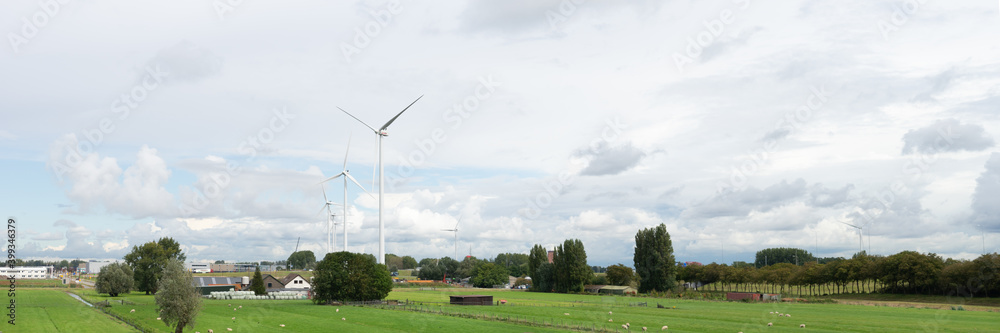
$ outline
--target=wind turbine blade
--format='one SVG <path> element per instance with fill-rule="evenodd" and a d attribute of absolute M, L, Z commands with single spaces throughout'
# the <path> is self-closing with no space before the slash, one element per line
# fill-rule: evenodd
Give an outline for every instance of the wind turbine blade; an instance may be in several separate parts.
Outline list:
<path fill-rule="evenodd" d="M 339 107 L 337 107 L 337 108 L 350 116 L 363 124 L 367 127 L 374 131 L 377 134 L 380 132 L 376 130 L 358 118 L 354 116 L 345 110 Z"/>
<path fill-rule="evenodd" d="M 329 202 L 329 201 L 325 192 L 325 186 L 321 186 L 322 192 L 323 192 L 324 202 Z"/>
<path fill-rule="evenodd" d="M 347 147 L 345 151 L 345 156 L 343 166 L 343 170 L 347 170 L 346 168 L 348 157 L 350 146 L 351 140 L 351 136 L 353 135 L 349 135 L 349 139 L 347 145 Z"/>
<path fill-rule="evenodd" d="M 380 130 L 384 130 L 392 123 L 404 112 L 423 97 L 423 95 L 422 95 L 405 108 L 399 113 L 382 126 Z"/>
<path fill-rule="evenodd" d="M 324 209 L 328 209 L 329 205 L 327 204 L 323 205 L 320 210 L 316 213 L 317 216 L 321 214 Z"/>
<path fill-rule="evenodd" d="M 373 198 L 374 199 L 375 197 L 362 186 L 354 177 L 349 174 L 345 174 L 348 179 L 349 179 L 365 192 L 367 194 Z"/>
<path fill-rule="evenodd" d="M 322 184 L 331 180 L 337 179 L 338 178 L 342 175 L 344 175 L 343 171 L 342 173 L 341 173 L 337 175 L 326 179 L 319 183 Z"/>
<path fill-rule="evenodd" d="M 850 226 L 854 228 L 860 229 L 861 228 L 857 226 L 852 224 L 840 221 L 840 223 Z"/>

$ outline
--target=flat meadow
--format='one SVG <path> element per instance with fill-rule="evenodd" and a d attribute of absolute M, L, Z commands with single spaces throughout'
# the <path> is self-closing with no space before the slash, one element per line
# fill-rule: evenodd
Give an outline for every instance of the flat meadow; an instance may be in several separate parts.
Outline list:
<path fill-rule="evenodd" d="M 985 311 L 963 311 L 946 309 L 924 308 L 919 305 L 874 306 L 822 303 L 752 303 L 663 298 L 539 293 L 503 290 L 446 288 L 427 290 L 416 288 L 397 288 L 387 297 L 407 306 L 318 306 L 307 300 L 205 300 L 195 328 L 184 332 L 227 332 L 227 327 L 236 332 L 430 332 L 454 331 L 505 332 L 626 331 L 620 326 L 629 322 L 631 331 L 640 331 L 643 326 L 654 332 L 666 325 L 669 332 L 873 332 L 903 332 L 922 331 L 977 332 L 994 330 L 1000 322 L 1000 309 L 987 307 Z M 153 332 L 172 332 L 159 320 L 153 296 L 136 292 L 118 297 L 99 295 L 92 289 L 25 288 L 18 291 L 18 323 L 16 332 L 135 332 L 139 330 L 124 323 Z M 505 300 L 507 304 L 488 306 L 460 306 L 447 304 L 450 295 L 492 295 L 495 301 Z M 108 302 L 107 315 L 68 296 L 67 291 L 78 294 L 91 303 Z M 790 314 L 790 318 L 775 313 Z"/>

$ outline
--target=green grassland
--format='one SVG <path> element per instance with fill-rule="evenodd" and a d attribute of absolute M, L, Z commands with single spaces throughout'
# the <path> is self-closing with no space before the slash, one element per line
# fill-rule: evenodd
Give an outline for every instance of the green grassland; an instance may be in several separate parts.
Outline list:
<path fill-rule="evenodd" d="M 810 331 L 833 332 L 910 332 L 936 328 L 940 330 L 974 332 L 994 329 L 1000 320 L 1000 313 L 944 310 L 901 307 L 881 307 L 835 304 L 781 303 L 750 303 L 607 296 L 553 294 L 522 292 L 475 290 L 452 290 L 438 291 L 398 290 L 388 296 L 393 299 L 406 299 L 428 302 L 446 302 L 450 294 L 480 294 L 493 295 L 495 300 L 505 299 L 509 305 L 482 307 L 466 307 L 462 310 L 486 312 L 495 315 L 541 320 L 545 319 L 577 323 L 581 326 L 593 325 L 611 328 L 627 322 L 634 328 L 645 326 L 655 330 L 667 324 L 672 332 L 696 332 L 739 331 L 750 332 L 760 330 L 779 331 L 800 330 L 799 325 L 804 323 Z M 793 317 L 780 317 L 770 312 L 789 313 Z M 640 302 L 648 302 L 647 306 L 630 306 Z M 656 308 L 657 303 L 667 308 Z M 774 323 L 772 327 L 765 326 L 769 322 Z M 460 307 L 442 306 L 447 309 Z"/>
<path fill-rule="evenodd" d="M 66 289 L 37 289 L 19 288 L 16 292 L 16 321 L 14 326 L 10 326 L 6 319 L 0 325 L 0 331 L 19 332 L 136 332 L 133 328 L 121 323 L 99 311 L 88 306 L 66 294 Z M 5 304 L 9 304 L 9 298 L 4 300 Z"/>
<path fill-rule="evenodd" d="M 306 300 L 205 300 L 195 328 L 184 332 L 206 331 L 226 332 L 227 327 L 236 332 L 434 332 L 510 332 L 529 331 L 536 332 L 621 330 L 620 324 L 629 323 L 632 331 L 639 331 L 644 325 L 653 331 L 667 324 L 670 332 L 710 332 L 803 331 L 798 325 L 805 324 L 808 331 L 831 332 L 906 332 L 930 330 L 969 332 L 993 330 L 1000 321 L 1000 311 L 961 311 L 931 308 L 802 303 L 751 303 L 659 298 L 540 293 L 501 290 L 452 288 L 433 290 L 401 289 L 390 292 L 389 300 L 409 301 L 407 306 L 317 306 Z M 91 289 L 45 289 L 20 289 L 17 332 L 132 332 L 137 331 L 65 295 L 66 291 L 79 294 L 92 303 L 108 301 L 110 313 L 146 330 L 158 332 L 171 332 L 170 328 L 158 320 L 154 297 L 137 292 L 115 298 L 97 294 Z M 507 304 L 496 306 L 457 306 L 447 304 L 450 295 L 491 294 L 496 301 L 505 300 Z M 780 317 L 770 312 L 791 313 L 792 317 Z"/>

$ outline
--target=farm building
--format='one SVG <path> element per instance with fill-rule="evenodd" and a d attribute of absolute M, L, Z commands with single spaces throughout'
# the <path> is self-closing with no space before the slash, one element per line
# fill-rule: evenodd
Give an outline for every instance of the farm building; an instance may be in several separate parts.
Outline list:
<path fill-rule="evenodd" d="M 599 289 L 599 293 L 604 294 L 620 295 L 629 294 L 633 294 L 637 293 L 637 289 L 627 286 L 605 286 Z"/>
<path fill-rule="evenodd" d="M 450 298 L 450 304 L 455 305 L 493 305 L 493 296 L 487 295 L 451 295 Z"/>
<path fill-rule="evenodd" d="M 262 278 L 265 288 L 269 290 L 272 289 L 282 289 L 286 286 L 278 279 L 269 274 L 263 274 Z"/>
<path fill-rule="evenodd" d="M 606 287 L 606 285 L 585 285 L 584 287 L 584 291 L 590 293 L 595 293 L 595 294 L 600 292 L 600 289 Z"/>
<path fill-rule="evenodd" d="M 298 274 L 294 273 L 291 273 L 286 276 L 280 281 L 285 289 L 310 289 L 311 286 L 308 280 Z"/>
<path fill-rule="evenodd" d="M 780 294 L 772 294 L 750 293 L 744 293 L 730 292 L 726 294 L 727 300 L 741 300 L 748 299 L 754 301 L 780 301 Z"/>

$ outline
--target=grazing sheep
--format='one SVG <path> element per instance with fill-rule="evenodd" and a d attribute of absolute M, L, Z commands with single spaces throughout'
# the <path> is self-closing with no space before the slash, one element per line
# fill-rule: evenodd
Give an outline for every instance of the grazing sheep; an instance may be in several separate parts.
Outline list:
<path fill-rule="evenodd" d="M 232 309 L 235 311 L 237 311 L 237 309 L 235 308 Z"/>
<path fill-rule="evenodd" d="M 339 308 L 337 308 L 335 312 L 339 312 Z"/>
<path fill-rule="evenodd" d="M 789 314 L 784 315 L 787 317 L 791 317 L 791 315 Z"/>
<path fill-rule="evenodd" d="M 613 319 L 610 319 L 607 321 L 612 322 L 613 322 Z"/>
<path fill-rule="evenodd" d="M 564 315 L 568 316 L 571 314 L 567 313 L 564 313 Z"/>
<path fill-rule="evenodd" d="M 774 323 L 771 322 L 767 323 L 767 326 L 773 326 L 773 324 Z"/>
<path fill-rule="evenodd" d="M 231 303 L 229 303 L 228 306 L 231 306 Z"/>
<path fill-rule="evenodd" d="M 612 315 L 612 311 L 609 311 L 609 315 Z"/>
<path fill-rule="evenodd" d="M 227 328 L 227 331 L 234 331 L 230 328 Z"/>
<path fill-rule="evenodd" d="M 621 325 L 622 328 L 628 330 L 628 326 L 626 325 Z"/>
<path fill-rule="evenodd" d="M 161 320 L 161 317 L 157 317 L 156 320 Z"/>
<path fill-rule="evenodd" d="M 805 328 L 805 324 L 800 324 L 799 328 L 800 327 L 801 328 Z"/>
<path fill-rule="evenodd" d="M 285 325 L 284 324 L 280 324 L 280 327 L 285 327 Z"/>
<path fill-rule="evenodd" d="M 342 317 L 342 321 L 346 321 L 346 318 Z"/>
<path fill-rule="evenodd" d="M 239 309 L 243 309 L 242 308 L 241 304 L 240 306 L 238 306 Z"/>
<path fill-rule="evenodd" d="M 647 327 L 642 327 L 642 331 L 646 332 L 647 331 Z"/>
<path fill-rule="evenodd" d="M 768 313 L 773 314 L 775 313 L 772 311 Z"/>
<path fill-rule="evenodd" d="M 131 309 L 130 312 L 130 313 L 134 313 L 135 311 L 135 309 Z"/>
<path fill-rule="evenodd" d="M 669 326 L 665 325 L 663 326 L 662 326 L 661 330 L 666 330 L 669 328 L 667 327 Z"/>
<path fill-rule="evenodd" d="M 210 330 L 209 328 L 208 333 L 214 333 L 214 332 L 211 328 Z"/>
<path fill-rule="evenodd" d="M 235 317 L 230 318 L 233 320 L 235 320 Z"/>

